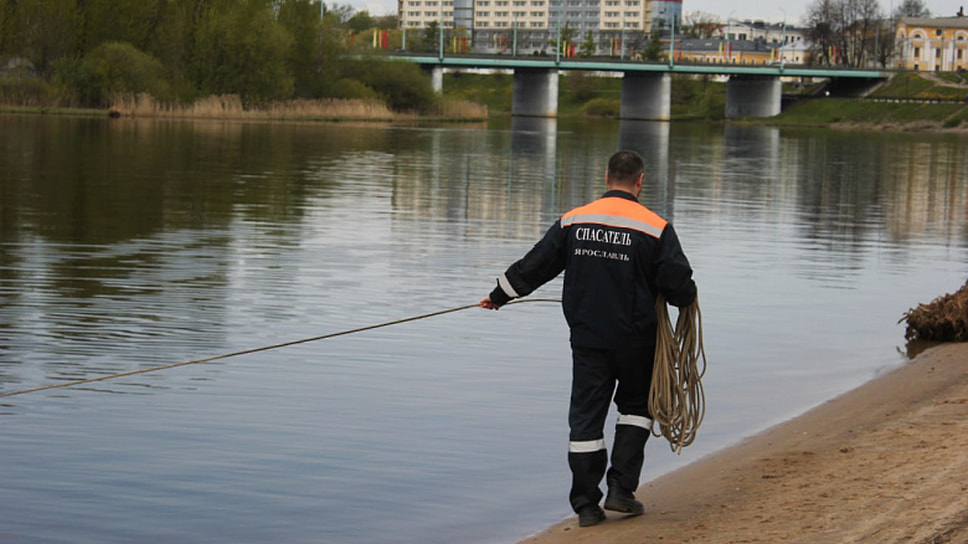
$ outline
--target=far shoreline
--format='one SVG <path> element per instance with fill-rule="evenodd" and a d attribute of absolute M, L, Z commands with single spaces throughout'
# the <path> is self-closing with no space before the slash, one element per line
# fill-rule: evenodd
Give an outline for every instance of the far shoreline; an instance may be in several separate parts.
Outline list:
<path fill-rule="evenodd" d="M 0 114 L 75 117 L 196 121 L 286 122 L 339 124 L 344 123 L 375 125 L 395 125 L 402 126 L 432 124 L 453 125 L 469 125 L 485 123 L 492 119 L 511 116 L 510 112 L 499 112 L 473 116 L 432 115 L 386 111 L 373 115 L 352 115 L 300 113 L 283 113 L 275 114 L 261 110 L 252 110 L 225 112 L 189 113 L 158 113 L 134 112 L 113 108 L 82 108 L 51 106 L 24 106 L 0 104 Z M 770 127 L 782 129 L 822 129 L 849 132 L 878 132 L 924 134 L 968 134 L 968 126 L 947 127 L 938 122 L 923 120 L 883 123 L 855 121 L 817 122 L 812 123 L 792 122 L 785 118 L 781 117 L 759 119 L 751 118 L 723 119 L 697 119 L 693 117 L 672 118 L 668 123 L 695 123 Z M 620 121 L 619 117 L 576 114 L 559 114 L 556 119 L 608 119 Z"/>

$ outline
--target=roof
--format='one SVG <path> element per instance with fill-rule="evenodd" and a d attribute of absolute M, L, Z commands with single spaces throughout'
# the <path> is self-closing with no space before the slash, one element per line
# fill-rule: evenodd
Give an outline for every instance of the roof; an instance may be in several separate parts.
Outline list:
<path fill-rule="evenodd" d="M 734 53 L 739 52 L 768 52 L 773 50 L 779 48 L 779 44 L 768 43 L 761 40 L 754 41 L 748 40 L 732 40 L 728 41 L 723 39 L 701 39 L 689 38 L 681 40 L 678 47 L 683 51 L 718 51 L 728 45 Z"/>
<path fill-rule="evenodd" d="M 899 25 L 904 25 L 910 27 L 934 27 L 957 28 L 968 28 L 968 17 L 960 16 L 953 17 L 924 18 L 910 17 L 901 17 L 898 22 Z"/>

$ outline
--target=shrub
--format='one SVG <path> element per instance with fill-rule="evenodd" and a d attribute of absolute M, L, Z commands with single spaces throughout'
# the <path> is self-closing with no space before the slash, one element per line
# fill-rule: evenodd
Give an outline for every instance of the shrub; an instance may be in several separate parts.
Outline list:
<path fill-rule="evenodd" d="M 416 64 L 393 61 L 374 57 L 352 62 L 347 68 L 346 73 L 350 73 L 358 80 L 378 93 L 394 111 L 409 111 L 426 112 L 433 111 L 437 102 L 437 98 L 431 87 L 430 80 Z"/>
<path fill-rule="evenodd" d="M 62 58 L 54 63 L 55 80 L 63 84 L 78 100 L 82 105 L 96 107 L 106 107 L 110 102 L 113 95 L 123 93 L 148 93 L 160 100 L 169 100 L 173 98 L 171 89 L 164 77 L 164 68 L 160 62 L 149 54 L 140 51 L 130 44 L 118 42 L 105 42 L 92 50 L 80 61 L 73 58 Z"/>
<path fill-rule="evenodd" d="M 0 103 L 19 106 L 50 106 L 56 104 L 56 91 L 50 84 L 41 78 L 24 75 L 19 75 L 11 77 L 0 77 Z"/>
<path fill-rule="evenodd" d="M 334 86 L 333 91 L 333 97 L 343 99 L 369 99 L 378 98 L 378 93 L 368 86 L 357 80 L 348 78 L 344 78 L 337 81 Z"/>
<path fill-rule="evenodd" d="M 583 115 L 607 117 L 617 117 L 620 113 L 621 101 L 617 99 L 601 98 L 595 98 L 586 103 L 580 110 Z"/>

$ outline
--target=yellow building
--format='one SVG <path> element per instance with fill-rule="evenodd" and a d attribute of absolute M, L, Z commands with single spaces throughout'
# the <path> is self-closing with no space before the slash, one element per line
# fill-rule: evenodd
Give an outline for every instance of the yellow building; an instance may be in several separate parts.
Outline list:
<path fill-rule="evenodd" d="M 687 39 L 677 41 L 676 48 L 676 62 L 746 65 L 751 66 L 760 66 L 780 63 L 779 46 L 761 41 L 710 39 Z"/>
<path fill-rule="evenodd" d="M 895 68 L 919 71 L 955 71 L 968 68 L 968 17 L 960 16 L 953 17 L 931 18 L 915 18 L 903 17 L 899 19 L 896 28 Z"/>

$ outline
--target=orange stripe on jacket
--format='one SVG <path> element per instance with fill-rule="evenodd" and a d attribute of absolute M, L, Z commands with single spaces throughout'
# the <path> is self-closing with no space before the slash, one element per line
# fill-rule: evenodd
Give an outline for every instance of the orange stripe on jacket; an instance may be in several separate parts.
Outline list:
<path fill-rule="evenodd" d="M 619 197 L 605 197 L 567 212 L 561 218 L 562 227 L 578 224 L 584 224 L 589 223 L 636 230 L 657 238 L 661 236 L 661 234 L 668 222 L 647 208 L 634 201 Z"/>

